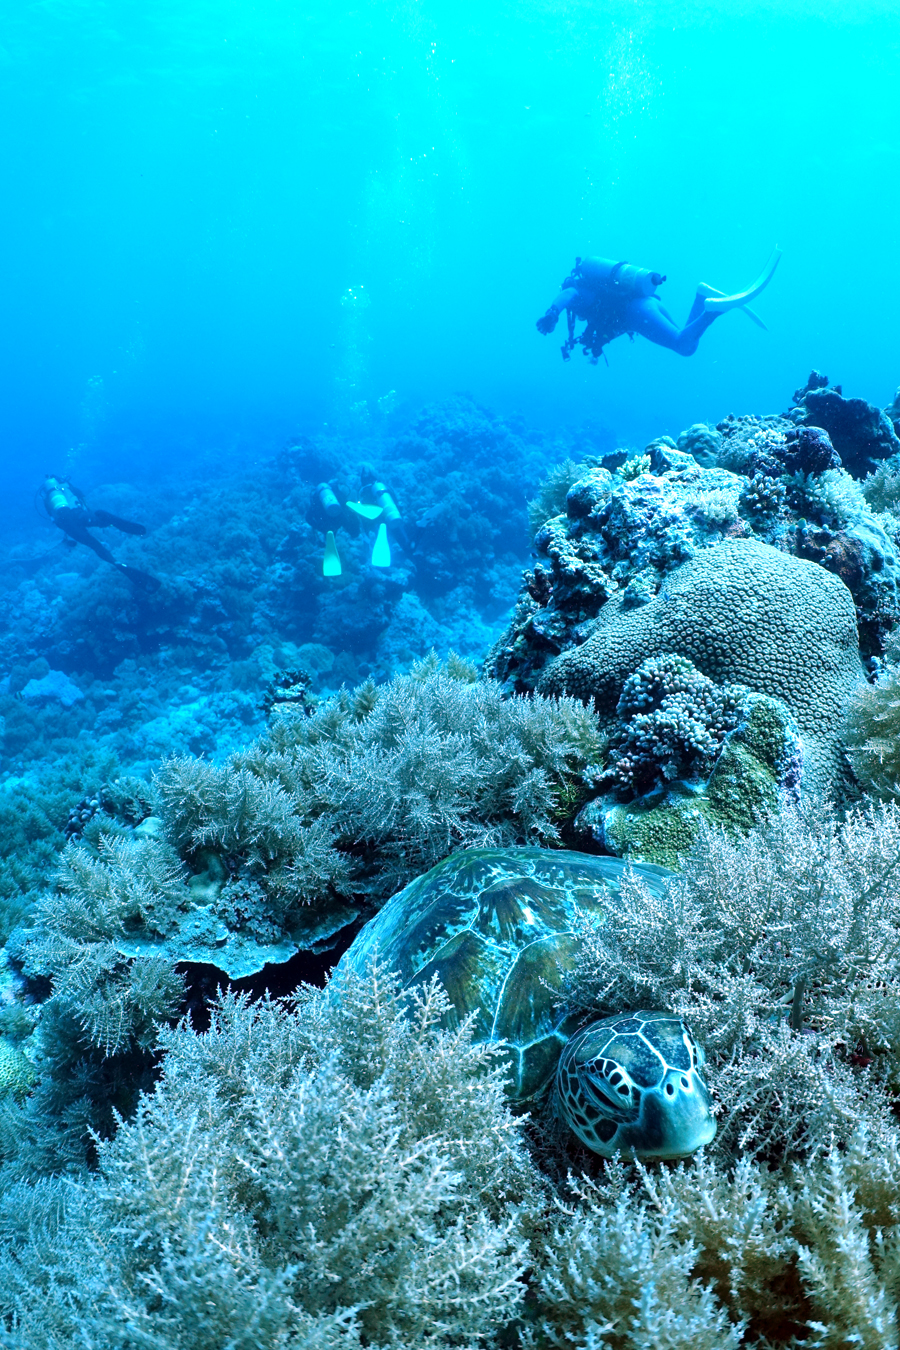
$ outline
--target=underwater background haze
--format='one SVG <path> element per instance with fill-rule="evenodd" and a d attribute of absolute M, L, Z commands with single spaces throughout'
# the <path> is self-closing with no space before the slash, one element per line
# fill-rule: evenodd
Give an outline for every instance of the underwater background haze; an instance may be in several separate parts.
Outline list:
<path fill-rule="evenodd" d="M 732 411 L 781 410 L 812 365 L 872 402 L 886 404 L 898 380 L 895 318 L 900 300 L 896 226 L 900 210 L 900 144 L 896 96 L 900 19 L 895 4 L 724 3 L 439 2 L 341 3 L 58 0 L 7 7 L 0 37 L 0 105 L 4 127 L 0 273 L 4 299 L 2 432 L 8 480 L 5 509 L 31 494 L 36 477 L 61 465 L 89 480 L 111 469 L 132 480 L 214 447 L 249 457 L 298 430 L 337 424 L 389 394 L 402 406 L 462 390 L 502 413 L 520 412 L 541 426 L 593 419 L 627 445 Z M 668 274 L 662 300 L 680 323 L 700 279 L 727 291 L 750 284 L 776 242 L 785 259 L 759 307 L 769 334 L 730 314 L 687 361 L 644 341 L 615 343 L 607 367 L 560 361 L 557 341 L 542 339 L 533 327 L 578 253 L 624 258 Z"/>

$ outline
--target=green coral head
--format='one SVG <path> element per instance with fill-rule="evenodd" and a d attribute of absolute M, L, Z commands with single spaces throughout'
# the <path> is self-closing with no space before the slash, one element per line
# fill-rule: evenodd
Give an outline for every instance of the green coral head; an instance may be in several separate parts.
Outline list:
<path fill-rule="evenodd" d="M 21 1101 L 28 1095 L 35 1083 L 38 1075 L 30 1060 L 10 1041 L 4 1037 L 0 1037 L 0 1099 L 11 1096 L 15 1101 Z"/>
<path fill-rule="evenodd" d="M 629 1157 L 670 1159 L 685 1158 L 713 1140 L 716 1130 L 709 1093 L 700 1073 L 705 1056 L 681 1018 L 665 1012 L 639 1011 L 610 1017 L 590 1024 L 568 1042 L 559 1061 L 556 1084 L 559 1104 L 566 1123 L 588 1148 L 607 1158 L 618 1153 Z"/>

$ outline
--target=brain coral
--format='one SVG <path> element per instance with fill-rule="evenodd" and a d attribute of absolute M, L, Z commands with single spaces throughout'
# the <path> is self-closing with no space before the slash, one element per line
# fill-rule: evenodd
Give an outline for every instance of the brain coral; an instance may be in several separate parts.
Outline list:
<path fill-rule="evenodd" d="M 804 744 L 804 788 L 819 792 L 835 785 L 845 772 L 840 733 L 846 704 L 863 677 L 853 599 L 841 580 L 822 569 L 755 540 L 727 540 L 705 549 L 668 575 L 658 595 L 640 608 L 626 609 L 619 597 L 612 597 L 594 622 L 592 634 L 584 644 L 559 655 L 543 670 L 537 687 L 542 694 L 569 694 L 594 703 L 601 718 L 612 719 L 627 678 L 649 657 L 668 651 L 689 658 L 702 673 L 719 683 L 741 683 L 755 691 L 781 699 L 795 719 Z"/>

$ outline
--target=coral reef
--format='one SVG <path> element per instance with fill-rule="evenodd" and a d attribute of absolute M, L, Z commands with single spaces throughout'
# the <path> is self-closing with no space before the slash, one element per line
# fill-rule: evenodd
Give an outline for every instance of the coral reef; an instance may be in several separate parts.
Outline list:
<path fill-rule="evenodd" d="M 695 776 L 713 765 L 727 733 L 734 730 L 739 720 L 743 691 L 735 687 L 719 686 L 700 673 L 688 659 L 669 653 L 644 661 L 626 681 L 616 708 L 616 716 L 628 724 L 612 741 L 609 759 L 611 777 L 616 783 L 637 795 L 676 779 Z"/>
<path fill-rule="evenodd" d="M 884 799 L 900 801 L 900 667 L 892 662 L 885 667 L 873 685 L 865 684 L 858 689 L 848 707 L 845 733 L 848 755 L 856 776 L 866 790 Z"/>
<path fill-rule="evenodd" d="M 11 1181 L 0 1200 L 0 1310 L 6 1344 L 29 1350 L 67 1343 L 120 1346 L 123 1324 L 149 1343 L 194 1350 L 279 1344 L 334 1350 L 339 1346 L 599 1346 L 788 1347 L 815 1338 L 822 1346 L 897 1344 L 895 1249 L 900 1209 L 900 1138 L 889 1106 L 897 1072 L 896 945 L 898 820 L 890 808 L 846 823 L 787 815 L 739 847 L 709 833 L 700 843 L 679 891 L 650 903 L 638 884 L 624 891 L 620 922 L 585 931 L 585 954 L 571 993 L 575 1007 L 604 1007 L 610 998 L 658 998 L 662 1006 L 689 1008 L 710 1032 L 709 1069 L 722 1110 L 719 1139 L 707 1154 L 672 1169 L 596 1163 L 573 1151 L 569 1175 L 549 1167 L 552 1135 L 511 1116 L 491 1050 L 473 1043 L 471 1028 L 441 1029 L 448 1002 L 434 985 L 405 993 L 377 966 L 332 991 L 301 990 L 295 1009 L 226 995 L 202 1035 L 185 1025 L 163 1034 L 163 1077 L 113 1139 L 101 1144 L 94 1175 Z"/>
<path fill-rule="evenodd" d="M 690 849 L 704 822 L 724 828 L 732 836 L 744 832 L 798 794 L 804 757 L 798 728 L 782 700 L 755 693 L 742 686 L 715 684 L 685 658 L 671 654 L 646 660 L 626 682 L 616 710 L 620 729 L 612 735 L 606 770 L 594 784 L 602 790 L 581 809 L 573 827 L 608 852 L 677 868 L 680 856 Z"/>
<path fill-rule="evenodd" d="M 895 433 L 900 437 L 900 387 L 895 393 L 891 404 L 884 408 L 884 412 L 891 422 L 894 428 Z"/>
<path fill-rule="evenodd" d="M 566 511 L 544 521 L 536 532 L 534 570 L 527 572 L 511 624 L 488 655 L 484 669 L 510 692 L 569 693 L 593 705 L 613 743 L 610 759 L 589 786 L 595 794 L 580 816 L 580 825 L 600 847 L 671 863 L 689 846 L 702 818 L 743 829 L 761 811 L 775 809 L 802 759 L 804 790 L 852 800 L 858 790 L 846 763 L 842 725 L 847 702 L 864 677 L 875 678 L 900 617 L 900 459 L 888 458 L 862 483 L 848 473 L 827 430 L 807 414 L 807 401 L 827 391 L 827 379 L 814 373 L 789 416 L 728 415 L 715 429 L 697 422 L 677 439 L 658 437 L 642 455 L 587 464 L 566 492 Z M 714 685 L 739 684 L 758 696 L 754 718 L 779 729 L 759 757 L 746 741 L 750 720 L 727 731 L 728 746 L 715 770 L 699 763 L 705 723 L 677 704 L 689 691 L 671 692 L 671 707 L 642 714 L 616 707 L 627 683 L 644 661 L 669 654 L 689 660 Z M 643 746 L 672 759 L 670 778 L 626 784 L 629 753 Z M 547 509 L 561 501 L 561 477 L 547 497 Z M 679 756 L 697 765 L 674 766 Z M 710 786 L 720 806 L 712 811 Z"/>
<path fill-rule="evenodd" d="M 438 1023 L 447 1001 L 435 985 L 411 1002 L 380 972 L 370 980 L 351 982 L 338 1012 L 320 995 L 307 995 L 297 1016 L 270 1004 L 226 999 L 203 1038 L 183 1028 L 167 1037 L 167 1076 L 114 1141 L 101 1147 L 99 1175 L 79 1185 L 52 1183 L 6 1191 L 0 1230 L 14 1241 L 3 1249 L 0 1317 L 17 1319 L 30 1346 L 87 1339 L 96 1345 L 120 1344 L 123 1325 L 148 1340 L 193 1350 L 267 1345 L 425 1347 L 460 1345 L 509 1323 L 522 1305 L 527 1251 L 525 1236 L 538 1192 L 517 1127 L 503 1106 L 502 1078 L 487 1047 L 473 1045 L 469 1031 L 440 1032 Z M 29 1228 L 45 1232 L 46 1250 L 21 1240 Z M 80 1268 L 74 1248 L 93 1251 L 89 1269 Z"/>
<path fill-rule="evenodd" d="M 845 469 L 859 479 L 877 467 L 878 462 L 900 453 L 900 438 L 895 430 L 889 410 L 883 410 L 861 399 L 844 397 L 840 385 L 829 389 L 827 377 L 813 371 L 805 389 L 796 391 L 794 397 L 795 404 L 790 413 L 792 419 L 813 428 L 822 428 L 829 436 Z"/>
<path fill-rule="evenodd" d="M 725 541 L 709 547 L 672 572 L 660 594 L 640 607 L 630 607 L 616 595 L 601 611 L 588 640 L 546 663 L 536 686 L 545 695 L 571 694 L 595 706 L 604 725 L 608 727 L 629 676 L 650 656 L 669 652 L 686 657 L 713 681 L 737 683 L 781 700 L 795 719 L 804 742 L 804 786 L 819 792 L 839 784 L 844 771 L 840 727 L 844 707 L 863 676 L 856 643 L 855 615 L 851 597 L 840 581 L 822 569 L 784 554 L 769 546 L 750 539 Z"/>
<path fill-rule="evenodd" d="M 147 539 L 122 541 L 121 558 L 162 576 L 157 596 L 138 595 L 84 550 L 29 557 L 3 571 L 0 704 L 0 1344 L 18 1350 L 289 1346 L 541 1350 L 557 1347 L 888 1347 L 900 1345 L 900 959 L 898 685 L 900 450 L 896 401 L 883 413 L 813 377 L 784 416 L 738 416 L 618 451 L 591 429 L 552 441 L 461 398 L 357 435 L 304 437 L 254 467 L 173 484 L 96 486 L 90 501 L 151 526 Z M 601 925 L 579 919 L 578 960 L 555 1013 L 575 1024 L 652 1006 L 689 1022 L 704 1045 L 719 1134 L 700 1157 L 654 1168 L 592 1158 L 560 1126 L 550 1094 L 514 1114 L 501 1061 L 433 984 L 405 990 L 377 962 L 334 985 L 324 973 L 361 924 L 410 878 L 465 846 L 589 847 L 678 865 L 678 876 L 650 889 L 613 858 L 624 879 Z M 324 578 L 315 485 L 333 481 L 347 501 L 388 468 L 405 525 L 388 575 L 372 567 L 369 526 L 339 525 L 342 578 Z M 502 638 L 524 556 L 529 499 L 537 555 Z M 493 642 L 486 679 L 466 661 Z"/>

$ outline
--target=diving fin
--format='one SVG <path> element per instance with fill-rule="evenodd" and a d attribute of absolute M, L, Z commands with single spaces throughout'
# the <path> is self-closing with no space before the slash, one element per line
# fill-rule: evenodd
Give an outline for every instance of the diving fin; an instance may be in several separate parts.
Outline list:
<path fill-rule="evenodd" d="M 328 530 L 326 537 L 322 570 L 323 577 L 335 577 L 342 575 L 342 567 L 340 557 L 336 545 L 333 531 Z"/>
<path fill-rule="evenodd" d="M 720 293 L 713 293 L 713 288 L 702 284 L 698 289 L 706 297 L 704 301 L 704 312 L 714 314 L 737 308 L 744 308 L 750 300 L 754 299 L 769 283 L 781 257 L 781 251 L 776 247 L 773 251 L 763 272 L 753 285 L 743 292 L 725 296 Z"/>
<path fill-rule="evenodd" d="M 704 298 L 725 298 L 724 293 L 704 283 L 700 283 L 697 288 L 697 293 Z M 764 322 L 748 304 L 741 306 L 741 311 L 753 322 L 759 327 L 768 332 L 768 327 Z"/>
<path fill-rule="evenodd" d="M 371 566 L 386 568 L 391 566 L 391 553 L 386 524 L 382 522 L 378 528 L 371 556 Z"/>
<path fill-rule="evenodd" d="M 121 563 L 115 563 L 116 568 L 135 585 L 146 592 L 150 593 L 159 590 L 161 586 L 161 582 L 150 574 Z"/>
<path fill-rule="evenodd" d="M 364 518 L 370 520 L 375 520 L 384 513 L 382 506 L 352 501 L 346 503 L 347 508 Z"/>

